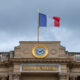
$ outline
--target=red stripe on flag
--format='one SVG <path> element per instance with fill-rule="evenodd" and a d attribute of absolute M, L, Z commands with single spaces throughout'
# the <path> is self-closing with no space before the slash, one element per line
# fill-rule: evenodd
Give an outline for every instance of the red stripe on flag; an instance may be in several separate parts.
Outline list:
<path fill-rule="evenodd" d="M 60 25 L 60 17 L 53 17 L 54 21 L 54 25 L 55 27 L 59 27 Z"/>

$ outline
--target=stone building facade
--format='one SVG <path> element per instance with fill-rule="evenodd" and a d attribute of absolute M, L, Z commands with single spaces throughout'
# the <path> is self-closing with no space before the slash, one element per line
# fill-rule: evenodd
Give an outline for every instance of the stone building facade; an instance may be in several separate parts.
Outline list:
<path fill-rule="evenodd" d="M 66 51 L 65 47 L 61 46 L 60 43 L 61 42 L 49 41 L 38 41 L 40 42 L 34 41 L 21 41 L 19 46 L 16 46 L 14 49 L 14 51 L 6 52 L 0 52 L 0 80 L 80 80 L 80 53 L 78 52 L 70 52 Z"/>

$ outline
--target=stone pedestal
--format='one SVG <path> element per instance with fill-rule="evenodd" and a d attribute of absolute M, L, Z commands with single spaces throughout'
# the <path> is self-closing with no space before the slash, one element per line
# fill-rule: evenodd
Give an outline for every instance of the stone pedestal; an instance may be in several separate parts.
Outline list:
<path fill-rule="evenodd" d="M 20 74 L 19 73 L 15 73 L 14 75 L 13 73 L 13 80 L 20 80 Z"/>
<path fill-rule="evenodd" d="M 59 80 L 67 80 L 67 75 L 61 74 L 63 75 L 59 75 Z"/>

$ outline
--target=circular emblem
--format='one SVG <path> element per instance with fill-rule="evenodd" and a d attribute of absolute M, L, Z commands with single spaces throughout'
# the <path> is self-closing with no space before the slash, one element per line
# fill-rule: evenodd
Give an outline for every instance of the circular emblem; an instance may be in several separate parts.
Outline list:
<path fill-rule="evenodd" d="M 52 55 L 56 54 L 56 50 L 52 49 L 51 52 Z"/>
<path fill-rule="evenodd" d="M 47 56 L 48 54 L 48 50 L 46 46 L 42 45 L 38 45 L 34 46 L 34 48 L 32 49 L 32 53 L 34 57 L 39 58 L 43 58 Z"/>

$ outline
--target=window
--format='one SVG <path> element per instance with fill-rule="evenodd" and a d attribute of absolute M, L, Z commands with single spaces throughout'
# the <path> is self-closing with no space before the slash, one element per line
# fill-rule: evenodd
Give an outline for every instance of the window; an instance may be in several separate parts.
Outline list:
<path fill-rule="evenodd" d="M 78 55 L 76 55 L 76 60 L 79 61 L 80 61 L 80 54 Z"/>
<path fill-rule="evenodd" d="M 0 54 L 0 61 L 2 61 L 2 54 Z"/>

